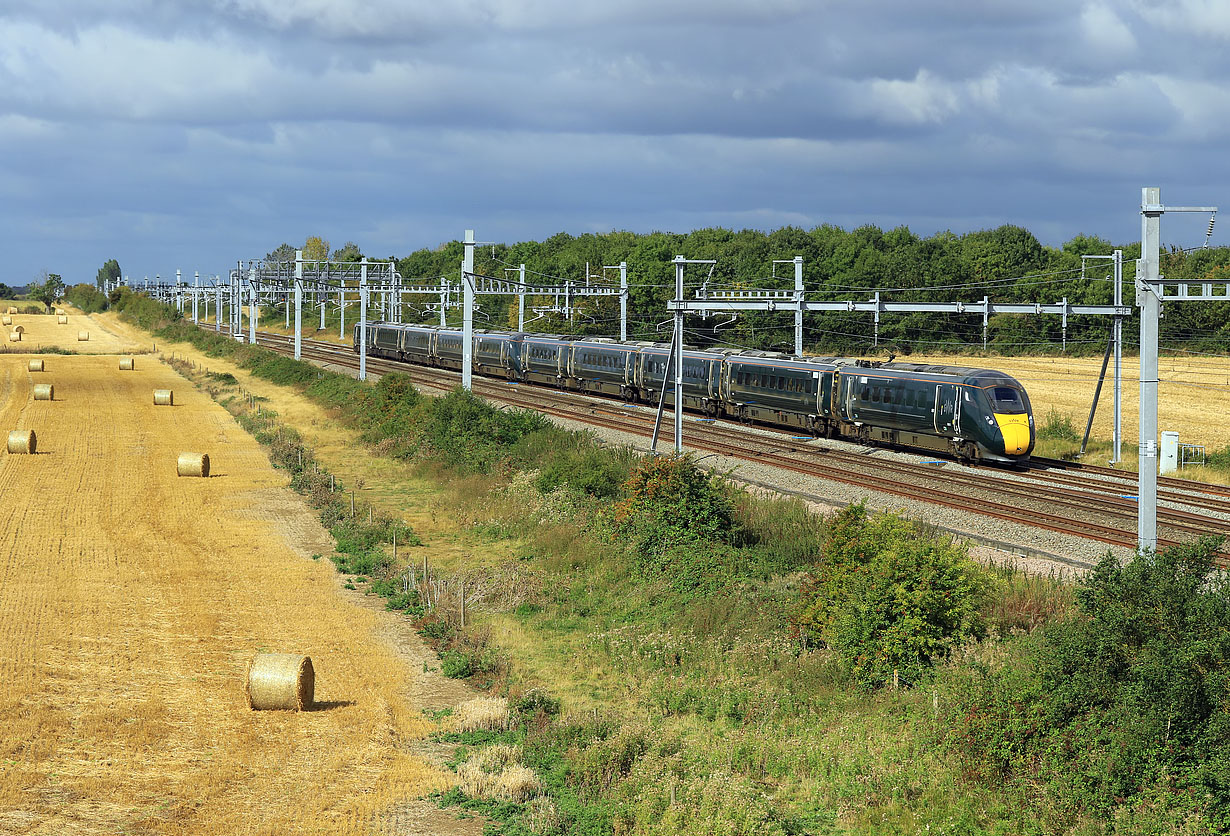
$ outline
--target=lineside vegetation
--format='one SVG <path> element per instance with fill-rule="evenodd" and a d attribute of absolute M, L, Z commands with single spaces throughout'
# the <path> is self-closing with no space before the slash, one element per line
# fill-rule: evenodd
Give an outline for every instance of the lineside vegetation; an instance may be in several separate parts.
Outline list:
<path fill-rule="evenodd" d="M 1009 834 L 1203 833 L 1230 830 L 1230 587 L 1210 562 L 1219 542 L 1207 540 L 1120 565 L 1109 557 L 1075 588 L 1048 579 L 979 567 L 961 545 L 893 515 L 872 514 L 858 505 L 824 518 L 799 503 L 755 497 L 682 457 L 641 458 L 525 413 L 500 411 L 460 389 L 438 399 L 421 397 L 400 373 L 369 385 L 177 323 L 163 306 L 131 296 L 126 314 L 164 338 L 184 340 L 338 410 L 369 445 L 455 483 L 449 506 L 480 537 L 510 542 L 519 557 L 495 570 L 516 578 L 516 593 L 494 598 L 464 627 L 442 602 L 407 601 L 406 608 L 441 654 L 441 668 L 507 700 L 507 718 L 441 734 L 456 747 L 452 764 L 463 781 L 439 802 L 485 813 L 499 834 L 754 834 L 928 832 Z M 334 525 L 339 569 L 387 591 L 404 567 L 380 564 L 392 532 L 354 526 L 347 504 Z M 320 491 L 300 443 L 272 425 L 256 429 L 307 492 Z"/>

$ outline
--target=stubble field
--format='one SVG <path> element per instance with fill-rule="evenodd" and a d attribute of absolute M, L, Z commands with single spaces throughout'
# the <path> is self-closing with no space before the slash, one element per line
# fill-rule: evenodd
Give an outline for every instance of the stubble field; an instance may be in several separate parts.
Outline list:
<path fill-rule="evenodd" d="M 46 373 L 27 372 L 27 355 L 0 355 L 0 430 L 35 429 L 38 455 L 0 454 L 0 813 L 0 833 L 274 833 L 437 832 L 427 803 L 413 800 L 450 782 L 411 750 L 431 727 L 413 698 L 417 673 L 380 638 L 390 618 L 341 599 L 332 566 L 308 556 L 331 549 L 325 531 L 288 490 L 257 444 L 219 407 L 153 358 L 137 357 L 137 371 L 120 373 L 116 357 L 45 356 Z M 242 691 L 246 663 L 259 650 L 307 653 L 316 662 L 318 711 L 252 712 Z M 208 479 L 176 477 L 175 463 L 181 450 L 209 453 L 215 474 Z M 33 401 L 33 382 L 54 383 L 55 401 Z M 175 389 L 175 407 L 153 406 L 154 388 Z"/>
<path fill-rule="evenodd" d="M 147 339 L 137 339 L 133 333 L 116 330 L 94 317 L 85 315 L 73 308 L 66 308 L 68 324 L 59 324 L 56 315 L 12 314 L 12 326 L 0 327 L 0 343 L 6 351 L 31 352 L 47 346 L 55 346 L 83 354 L 95 354 L 125 352 L 143 352 L 151 350 L 152 342 Z M 17 325 L 24 329 L 20 342 L 9 341 L 9 333 Z M 88 332 L 88 340 L 78 340 L 80 332 Z M 19 309 L 31 306 L 29 302 L 17 303 Z"/>

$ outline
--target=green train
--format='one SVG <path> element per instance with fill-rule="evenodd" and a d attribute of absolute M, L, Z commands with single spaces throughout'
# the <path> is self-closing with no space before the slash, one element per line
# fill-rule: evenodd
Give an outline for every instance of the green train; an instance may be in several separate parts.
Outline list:
<path fill-rule="evenodd" d="M 952 455 L 966 462 L 986 461 L 1017 465 L 1026 463 L 1037 439 L 1028 393 L 1016 379 L 995 370 L 898 362 L 883 363 L 835 357 L 797 357 L 773 352 L 686 348 L 683 354 L 682 406 L 710 416 L 796 428 L 811 435 L 893 445 Z M 474 373 L 575 391 L 614 396 L 639 404 L 675 403 L 670 348 L 666 344 L 476 330 L 472 359 Z M 463 337 L 458 329 L 379 322 L 367 323 L 367 352 L 371 355 L 444 368 L 461 369 Z M 359 349 L 360 327 L 354 327 L 354 348 Z"/>

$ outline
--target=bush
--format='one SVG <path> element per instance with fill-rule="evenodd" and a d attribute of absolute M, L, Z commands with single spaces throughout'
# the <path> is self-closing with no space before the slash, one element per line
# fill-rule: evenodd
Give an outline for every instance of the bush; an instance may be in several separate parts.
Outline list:
<path fill-rule="evenodd" d="M 1076 592 L 1077 615 L 1045 627 L 1017 643 L 1007 664 L 954 673 L 950 740 L 984 777 L 1042 787 L 1059 827 L 1086 813 L 1100 816 L 1125 805 L 1154 804 L 1207 817 L 1210 828 L 1223 833 L 1230 827 L 1230 581 L 1211 564 L 1220 542 L 1208 539 L 1137 558 L 1124 567 L 1108 555 L 1090 574 Z"/>
<path fill-rule="evenodd" d="M 422 428 L 422 440 L 429 444 L 447 464 L 467 472 L 490 472 L 497 462 L 508 459 L 508 449 L 525 436 L 550 426 L 548 420 L 541 414 L 518 410 L 500 410 L 469 392 L 458 387 L 445 396 L 429 401 Z"/>
<path fill-rule="evenodd" d="M 470 677 L 475 671 L 470 655 L 458 651 L 445 651 L 441 656 L 441 671 L 445 677 L 458 679 Z"/>
<path fill-rule="evenodd" d="M 604 498 L 614 497 L 619 491 L 620 486 L 629 476 L 628 458 L 618 450 L 589 446 L 581 449 L 564 450 L 546 460 L 535 483 L 536 489 L 544 495 L 564 485 L 595 497 Z"/>
<path fill-rule="evenodd" d="M 825 644 L 837 650 L 857 680 L 869 687 L 880 687 L 893 680 L 907 685 L 916 683 L 934 660 L 945 656 L 956 646 L 984 632 L 980 612 L 990 586 L 983 571 L 968 558 L 965 548 L 945 539 L 925 536 L 909 521 L 887 513 L 869 517 L 861 503 L 840 511 L 831 524 L 821 571 L 808 577 L 802 585 L 796 624 L 806 641 Z"/>
<path fill-rule="evenodd" d="M 64 296 L 66 300 L 87 314 L 108 310 L 109 305 L 108 297 L 98 290 L 95 285 L 83 284 L 78 284 L 67 289 Z"/>
<path fill-rule="evenodd" d="M 733 502 L 726 487 L 698 467 L 690 455 L 678 456 L 648 456 L 639 461 L 623 485 L 624 498 L 615 506 L 613 520 L 617 533 L 631 537 L 637 552 L 642 555 L 660 555 L 673 546 L 691 539 L 728 540 L 733 528 Z"/>
<path fill-rule="evenodd" d="M 1051 407 L 1046 414 L 1042 422 L 1037 428 L 1036 434 L 1039 439 L 1046 439 L 1058 441 L 1077 442 L 1082 441 L 1082 434 L 1077 428 L 1071 415 L 1059 412 Z"/>

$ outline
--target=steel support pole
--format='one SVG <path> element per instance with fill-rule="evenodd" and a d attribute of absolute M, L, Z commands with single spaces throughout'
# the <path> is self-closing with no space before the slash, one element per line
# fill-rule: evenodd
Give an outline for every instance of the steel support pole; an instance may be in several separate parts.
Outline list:
<path fill-rule="evenodd" d="M 345 339 L 345 280 L 343 277 L 340 282 L 339 293 L 339 339 Z"/>
<path fill-rule="evenodd" d="M 874 314 L 874 347 L 878 347 L 880 320 L 880 295 L 878 290 L 874 294 L 875 309 Z"/>
<path fill-rule="evenodd" d="M 675 313 L 674 332 L 675 367 L 674 392 L 674 448 L 676 455 L 683 454 L 683 359 L 684 317 L 682 309 L 677 309 Z M 681 302 L 683 298 L 683 285 L 685 266 L 685 258 L 678 255 L 675 259 L 676 277 L 675 298 Z"/>
<path fill-rule="evenodd" d="M 200 284 L 199 271 L 194 271 L 194 277 L 192 310 L 193 324 L 199 324 L 199 296 Z"/>
<path fill-rule="evenodd" d="M 473 316 L 475 291 L 473 271 L 474 267 L 474 249 L 475 245 L 474 230 L 468 228 L 465 232 L 462 272 L 463 292 L 464 296 L 462 350 L 462 387 L 468 391 L 472 389 Z"/>
<path fill-rule="evenodd" d="M 803 313 L 802 302 L 804 297 L 803 276 L 803 261 L 802 256 L 795 256 L 793 261 L 794 265 L 795 293 L 796 300 L 799 304 L 795 312 L 795 356 L 803 356 Z"/>
<path fill-rule="evenodd" d="M 325 328 L 325 317 L 326 309 L 327 291 L 324 284 L 317 285 L 316 295 L 319 306 L 319 331 L 323 332 Z"/>
<path fill-rule="evenodd" d="M 249 313 L 249 344 L 255 345 L 257 341 L 258 295 L 256 273 L 255 267 L 251 267 L 249 273 L 250 308 Z"/>
<path fill-rule="evenodd" d="M 1113 457 L 1111 461 L 1112 466 L 1121 462 L 1122 448 L 1122 318 L 1116 315 L 1113 319 L 1114 337 L 1113 398 Z M 1123 265 L 1122 250 L 1115 250 L 1113 254 L 1114 294 L 1114 305 L 1122 305 L 1122 271 Z"/>
<path fill-rule="evenodd" d="M 294 285 L 293 291 L 294 297 L 294 359 L 298 360 L 302 359 L 302 339 L 303 271 L 302 251 L 297 249 L 296 254 Z"/>
<path fill-rule="evenodd" d="M 989 313 L 989 296 L 984 296 L 983 302 L 982 319 L 982 347 L 985 352 L 987 347 L 988 337 Z"/>
<path fill-rule="evenodd" d="M 367 278 L 367 263 L 365 258 L 361 263 L 360 269 L 359 294 L 360 298 L 359 331 L 359 353 L 360 357 L 359 380 L 363 381 L 367 380 L 367 309 L 368 301 Z"/>
<path fill-rule="evenodd" d="M 177 268 L 176 273 L 176 286 L 178 298 L 178 310 L 181 315 L 185 309 L 184 296 L 184 289 L 182 283 L 181 271 Z"/>
<path fill-rule="evenodd" d="M 440 310 L 440 320 L 439 324 L 441 328 L 446 327 L 447 321 L 447 311 L 449 296 L 449 286 L 446 280 L 442 284 Z"/>
<path fill-rule="evenodd" d="M 518 306 L 518 331 L 524 331 L 525 307 L 525 299 L 526 295 L 525 278 L 526 265 L 523 263 L 519 265 L 519 277 Z"/>
<path fill-rule="evenodd" d="M 1140 309 L 1140 369 L 1138 521 L 1138 548 L 1142 551 L 1154 551 L 1157 546 L 1156 514 L 1157 510 L 1158 450 L 1158 331 L 1161 308 L 1159 279 L 1160 265 L 1160 188 L 1147 187 L 1142 190 L 1142 249 L 1137 281 L 1136 301 Z"/>
<path fill-rule="evenodd" d="M 627 271 L 627 263 L 624 261 L 619 264 L 620 272 L 620 341 L 627 342 L 628 302 Z"/>
<path fill-rule="evenodd" d="M 1064 297 L 1061 303 L 1063 307 L 1062 312 L 1062 346 L 1061 351 L 1066 353 L 1066 346 L 1068 326 L 1068 301 L 1067 297 Z"/>

